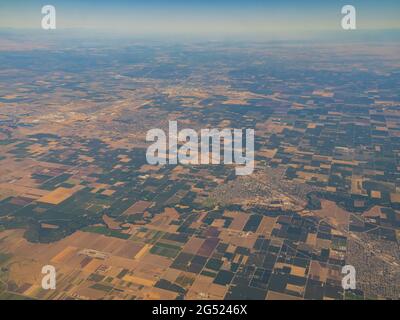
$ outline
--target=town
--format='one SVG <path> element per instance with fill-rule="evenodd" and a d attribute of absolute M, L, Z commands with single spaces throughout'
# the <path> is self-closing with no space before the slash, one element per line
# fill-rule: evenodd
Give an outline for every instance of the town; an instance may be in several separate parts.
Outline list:
<path fill-rule="evenodd" d="M 169 121 L 169 131 L 168 135 L 161 129 L 153 129 L 149 130 L 146 136 L 146 141 L 155 141 L 147 150 L 146 157 L 149 164 L 166 164 L 168 158 L 168 163 L 176 165 L 178 163 L 192 165 L 221 164 L 221 144 L 223 140 L 223 164 L 230 164 L 234 163 L 246 165 L 235 169 L 237 175 L 247 175 L 252 173 L 254 169 L 254 129 L 245 129 L 245 136 L 243 136 L 242 130 L 236 129 L 232 130 L 224 128 L 221 132 L 217 129 L 201 129 L 200 142 L 196 131 L 192 129 L 183 129 L 178 132 L 177 121 Z M 245 144 L 245 154 L 243 157 L 243 144 Z M 184 142 L 184 144 L 178 147 L 179 142 Z"/>

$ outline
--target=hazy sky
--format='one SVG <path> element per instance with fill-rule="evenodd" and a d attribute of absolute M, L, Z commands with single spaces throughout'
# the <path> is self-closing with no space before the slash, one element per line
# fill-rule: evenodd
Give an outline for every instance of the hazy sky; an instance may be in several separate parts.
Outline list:
<path fill-rule="evenodd" d="M 300 35 L 311 31 L 340 30 L 341 12 L 341 6 L 351 4 L 357 8 L 357 26 L 358 30 L 400 28 L 400 0 L 282 0 L 276 1 L 262 0 L 163 0 L 145 0 L 141 1 L 115 0 L 111 1 L 93 0 L 50 0 L 46 1 L 28 0 L 0 0 L 0 28 L 40 28 L 41 18 L 41 6 L 48 4 L 55 5 L 57 12 L 57 29 L 62 30 L 72 28 L 93 29 L 98 31 L 105 30 L 130 34 L 161 34 L 165 33 L 192 34 L 266 34 L 283 35 L 287 34 Z"/>

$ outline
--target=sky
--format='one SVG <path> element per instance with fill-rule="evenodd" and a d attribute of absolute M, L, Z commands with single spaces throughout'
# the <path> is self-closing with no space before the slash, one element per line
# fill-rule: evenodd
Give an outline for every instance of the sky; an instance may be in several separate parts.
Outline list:
<path fill-rule="evenodd" d="M 42 16 L 41 11 L 42 6 L 49 4 L 55 6 L 57 15 L 57 30 L 81 29 L 137 35 L 154 34 L 225 34 L 230 35 L 260 34 L 280 36 L 290 35 L 294 37 L 314 32 L 333 31 L 341 31 L 341 7 L 347 4 L 353 5 L 357 11 L 357 30 L 364 30 L 400 29 L 400 0 L 281 0 L 277 1 L 261 0 L 157 0 L 144 0 L 140 1 L 116 0 L 111 1 L 97 0 L 49 0 L 45 1 L 29 0 L 0 0 L 0 28 L 33 29 L 40 29 Z"/>

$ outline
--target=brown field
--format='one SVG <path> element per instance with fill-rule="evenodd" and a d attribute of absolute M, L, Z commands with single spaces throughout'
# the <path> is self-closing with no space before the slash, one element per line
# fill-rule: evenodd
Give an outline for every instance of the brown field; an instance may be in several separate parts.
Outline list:
<path fill-rule="evenodd" d="M 190 253 L 197 252 L 203 244 L 204 243 L 204 239 L 202 239 L 195 237 L 191 237 L 187 243 L 184 246 L 182 250 L 184 252 Z"/>
<path fill-rule="evenodd" d="M 141 201 L 138 201 L 126 210 L 123 214 L 126 215 L 133 215 L 141 213 L 144 213 L 145 210 L 153 204 L 152 202 L 140 200 Z"/>
<path fill-rule="evenodd" d="M 104 222 L 107 226 L 109 229 L 114 230 L 119 230 L 121 229 L 120 225 L 121 224 L 110 217 L 106 215 L 103 215 L 102 218 Z"/>
<path fill-rule="evenodd" d="M 334 202 L 326 200 L 322 200 L 321 205 L 322 209 L 314 211 L 313 212 L 316 216 L 327 218 L 333 225 L 338 226 L 344 227 L 348 226 L 349 223 L 350 213 L 344 210 L 337 206 Z"/>
<path fill-rule="evenodd" d="M 0 232 L 0 252 L 13 252 L 12 262 L 9 274 L 16 283 L 16 287 L 14 291 L 35 298 L 66 299 L 68 296 L 83 299 L 129 299 L 133 296 L 140 297 L 174 299 L 176 294 L 162 289 L 154 288 L 154 285 L 163 274 L 169 272 L 172 261 L 168 258 L 148 253 L 152 245 L 125 240 L 87 232 L 76 232 L 60 241 L 49 244 L 35 244 L 27 242 L 23 237 L 23 230 L 9 230 Z M 59 275 L 56 291 L 44 292 L 41 288 L 41 267 L 48 264 L 54 265 Z M 94 273 L 103 277 L 109 277 L 111 281 L 101 284 L 113 288 L 119 288 L 119 291 L 102 290 L 91 286 L 97 283 L 89 278 Z M 102 258 L 87 257 L 85 249 L 96 250 L 106 255 Z M 123 278 L 117 277 L 123 270 L 127 270 Z M 133 284 L 129 288 L 125 286 L 127 282 Z"/>
<path fill-rule="evenodd" d="M 275 226 L 275 224 L 277 219 L 272 217 L 263 216 L 262 220 L 257 230 L 257 233 L 267 234 L 271 234 L 272 231 Z"/>
<path fill-rule="evenodd" d="M 147 224 L 147 227 L 165 232 L 174 232 L 177 230 L 178 226 L 174 225 L 170 225 L 170 223 L 174 220 L 180 219 L 179 218 L 179 213 L 173 208 L 165 208 L 164 212 L 155 216 L 152 220 L 151 223 Z"/>
<path fill-rule="evenodd" d="M 64 201 L 74 194 L 74 193 L 79 190 L 77 188 L 73 188 L 69 189 L 67 188 L 59 187 L 46 195 L 38 199 L 38 203 L 39 202 L 56 205 Z"/>
<path fill-rule="evenodd" d="M 226 211 L 224 214 L 224 216 L 233 218 L 233 220 L 229 227 L 229 229 L 236 230 L 243 230 L 243 228 L 247 221 L 249 217 L 249 216 L 240 212 L 236 212 Z"/>

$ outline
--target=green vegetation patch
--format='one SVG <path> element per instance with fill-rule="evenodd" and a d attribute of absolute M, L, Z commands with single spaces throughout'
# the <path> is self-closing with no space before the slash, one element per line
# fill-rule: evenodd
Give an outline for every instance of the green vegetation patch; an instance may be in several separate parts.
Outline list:
<path fill-rule="evenodd" d="M 111 286 L 98 283 L 95 284 L 90 287 L 91 288 L 102 291 L 107 292 L 109 292 L 114 288 Z"/>
<path fill-rule="evenodd" d="M 102 234 L 107 236 L 114 237 L 122 239 L 127 239 L 131 236 L 128 234 L 124 234 L 116 230 L 111 230 L 106 227 L 102 226 L 88 226 L 90 227 L 83 228 L 82 231 L 95 233 Z"/>
<path fill-rule="evenodd" d="M 181 248 L 177 246 L 171 244 L 161 243 L 163 242 L 158 242 L 150 249 L 150 253 L 154 254 L 159 255 L 170 258 L 175 258 L 178 254 Z"/>
<path fill-rule="evenodd" d="M 6 261 L 10 259 L 12 255 L 11 254 L 7 254 L 3 253 L 0 252 L 0 265 L 4 264 Z"/>

